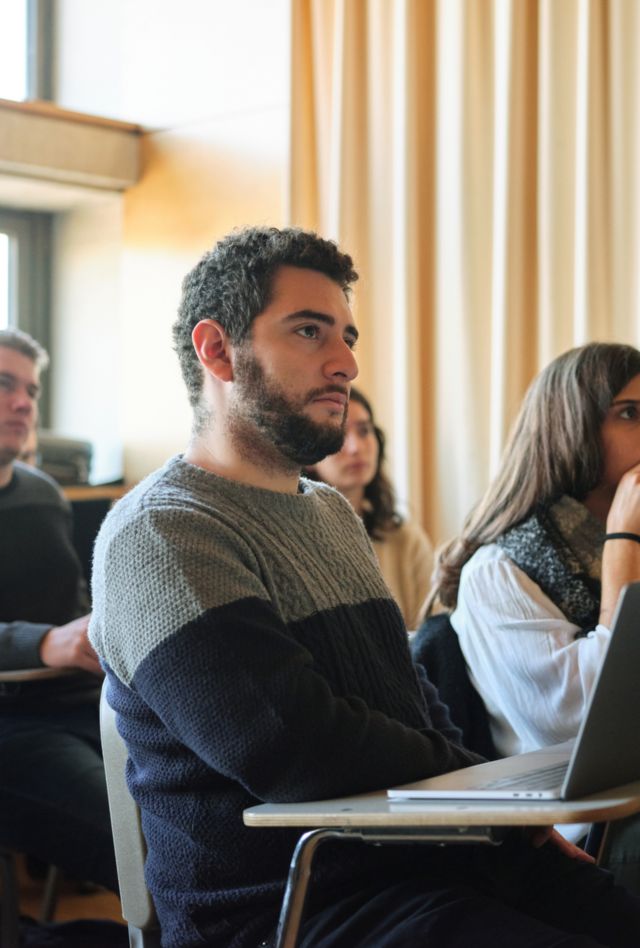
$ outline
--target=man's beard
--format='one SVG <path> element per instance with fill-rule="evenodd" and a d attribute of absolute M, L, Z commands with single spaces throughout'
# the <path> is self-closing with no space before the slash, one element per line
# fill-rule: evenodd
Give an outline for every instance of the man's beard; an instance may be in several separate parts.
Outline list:
<path fill-rule="evenodd" d="M 340 424 L 318 424 L 304 414 L 304 407 L 314 399 L 330 391 L 346 393 L 345 386 L 331 385 L 310 391 L 298 399 L 289 398 L 276 381 L 268 379 L 261 365 L 252 352 L 239 350 L 234 367 L 234 379 L 238 394 L 229 419 L 230 434 L 242 455 L 271 468 L 298 469 L 303 466 L 311 465 L 340 450 L 344 440 L 346 410 Z"/>

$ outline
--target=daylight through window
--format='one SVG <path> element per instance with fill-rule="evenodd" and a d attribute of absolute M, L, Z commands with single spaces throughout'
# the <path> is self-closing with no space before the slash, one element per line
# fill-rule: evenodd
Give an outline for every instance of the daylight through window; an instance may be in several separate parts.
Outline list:
<path fill-rule="evenodd" d="M 9 303 L 9 238 L 7 234 L 0 233 L 0 329 L 7 327 L 9 323 L 10 312 Z"/>
<path fill-rule="evenodd" d="M 28 94 L 27 43 L 27 0 L 4 0 L 0 5 L 0 98 L 16 100 L 25 100 Z"/>

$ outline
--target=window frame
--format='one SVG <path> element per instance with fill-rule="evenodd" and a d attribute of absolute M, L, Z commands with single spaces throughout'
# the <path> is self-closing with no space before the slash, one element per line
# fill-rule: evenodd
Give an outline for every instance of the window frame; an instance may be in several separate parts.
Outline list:
<path fill-rule="evenodd" d="M 42 100 L 49 101 L 53 99 L 53 55 L 55 15 L 55 0 L 26 0 L 24 9 L 25 15 L 24 27 L 25 31 L 22 64 L 24 97 L 11 98 L 11 101 L 25 101 Z"/>
<path fill-rule="evenodd" d="M 26 57 L 27 79 L 27 100 L 53 100 L 53 34 L 55 22 L 55 0 L 27 0 L 27 44 Z"/>
<path fill-rule="evenodd" d="M 0 207 L 0 231 L 9 235 L 9 325 L 28 332 L 49 352 L 51 339 L 51 262 L 53 222 L 54 215 L 50 213 L 18 210 L 13 208 Z M 41 395 L 39 405 L 39 423 L 43 426 L 48 426 L 50 419 L 50 398 L 49 371 L 43 375 Z"/>

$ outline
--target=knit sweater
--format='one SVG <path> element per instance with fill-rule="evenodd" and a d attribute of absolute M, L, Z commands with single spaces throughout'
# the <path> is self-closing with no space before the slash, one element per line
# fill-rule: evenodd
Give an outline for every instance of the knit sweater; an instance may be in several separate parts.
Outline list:
<path fill-rule="evenodd" d="M 89 610 L 80 564 L 72 543 L 70 508 L 54 481 L 43 472 L 15 463 L 10 483 L 0 490 L 0 670 L 18 670 L 42 665 L 38 649 L 43 636 L 52 626 L 63 624 Z M 59 686 L 64 689 L 68 683 L 60 681 Z"/>
<path fill-rule="evenodd" d="M 441 707 L 421 688 L 410 658 L 403 621 L 383 581 L 364 528 L 346 500 L 334 489 L 302 479 L 297 495 L 277 493 L 226 480 L 175 458 L 129 493 L 108 515 L 96 543 L 93 578 L 94 612 L 89 634 L 110 678 L 108 695 L 129 750 L 127 782 L 140 807 L 148 851 L 146 874 L 160 920 L 164 946 L 254 946 L 274 925 L 297 832 L 244 828 L 241 811 L 259 802 L 288 802 L 327 798 L 385 787 L 475 763 L 478 759 L 433 728 L 433 717 L 443 720 Z M 341 853 L 339 860 L 320 860 L 315 891 L 353 884 L 353 856 Z M 386 857 L 396 872 L 407 853 L 384 857 L 367 847 L 357 860 L 359 880 L 380 872 Z"/>

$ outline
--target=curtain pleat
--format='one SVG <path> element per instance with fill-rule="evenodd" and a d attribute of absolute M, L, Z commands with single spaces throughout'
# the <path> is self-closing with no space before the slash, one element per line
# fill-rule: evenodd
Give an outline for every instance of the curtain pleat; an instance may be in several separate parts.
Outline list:
<path fill-rule="evenodd" d="M 359 382 L 373 401 L 390 441 L 391 473 L 400 496 L 438 542 L 454 534 L 495 471 L 510 426 L 527 385 L 539 369 L 564 349 L 596 338 L 638 343 L 640 335 L 640 187 L 636 178 L 640 151 L 640 2 L 634 0 L 292 0 L 291 164 L 289 186 L 289 220 L 335 238 L 353 254 L 361 274 L 354 307 L 361 330 Z"/>

